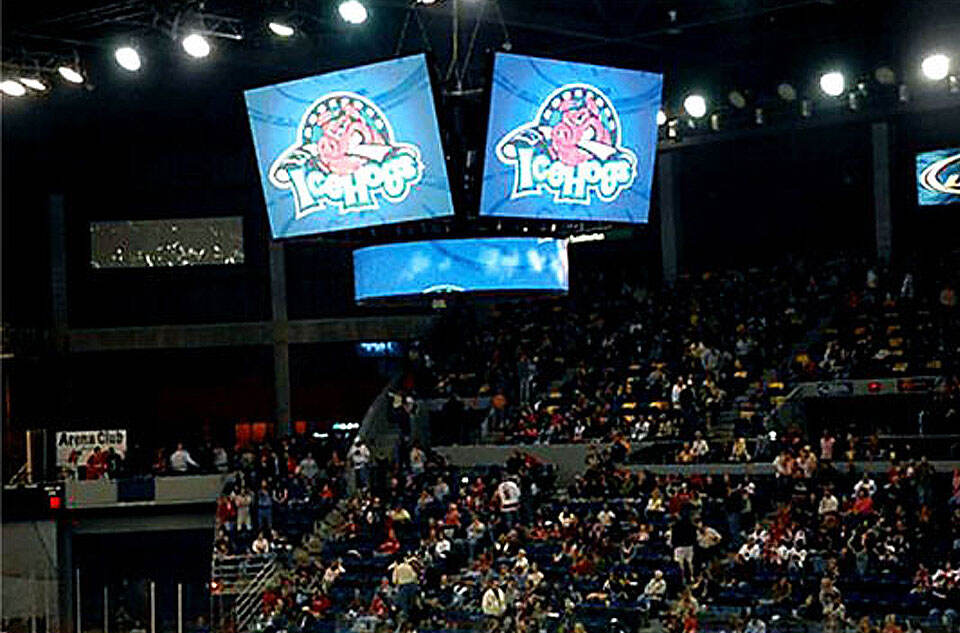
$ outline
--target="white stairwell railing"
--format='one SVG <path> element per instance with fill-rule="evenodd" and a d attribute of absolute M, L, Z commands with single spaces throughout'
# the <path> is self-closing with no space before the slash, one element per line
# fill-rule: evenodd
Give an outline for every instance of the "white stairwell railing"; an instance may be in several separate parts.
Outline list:
<path fill-rule="evenodd" d="M 264 591 L 276 581 L 279 571 L 275 554 L 253 555 L 255 554 L 230 556 L 215 555 L 212 562 L 212 580 L 221 596 L 231 598 L 232 606 L 230 610 L 237 633 L 243 633 L 249 630 L 261 604 Z"/>
<path fill-rule="evenodd" d="M 243 633 L 250 630 L 250 625 L 260 609 L 264 592 L 269 586 L 275 582 L 278 571 L 275 557 L 271 557 L 269 560 L 238 594 L 234 604 L 234 613 L 237 633 Z"/>

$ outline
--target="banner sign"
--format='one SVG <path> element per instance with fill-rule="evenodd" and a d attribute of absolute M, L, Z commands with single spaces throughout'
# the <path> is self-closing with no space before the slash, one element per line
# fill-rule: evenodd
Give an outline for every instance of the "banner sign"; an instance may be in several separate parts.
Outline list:
<path fill-rule="evenodd" d="M 919 205 L 928 206 L 960 203 L 960 148 L 955 148 L 919 153 L 916 158 L 916 167 L 918 198 Z"/>
<path fill-rule="evenodd" d="M 425 55 L 417 55 L 246 91 L 245 98 L 273 237 L 280 238 L 447 216 L 454 214 Z"/>
<path fill-rule="evenodd" d="M 58 431 L 55 436 L 57 461 L 57 466 L 85 465 L 89 457 L 97 446 L 103 451 L 113 448 L 120 456 L 125 456 L 127 448 L 127 431 L 115 429 L 113 430 L 72 431 Z"/>
<path fill-rule="evenodd" d="M 495 58 L 481 201 L 480 215 L 641 223 L 647 222 L 657 138 L 657 114 L 661 104 L 662 74 L 499 53 Z"/>
<path fill-rule="evenodd" d="M 363 248 L 354 252 L 355 297 L 359 301 L 376 297 L 392 297 L 454 292 L 489 291 L 568 291 L 567 241 L 548 238 L 473 238 L 401 243 Z"/>

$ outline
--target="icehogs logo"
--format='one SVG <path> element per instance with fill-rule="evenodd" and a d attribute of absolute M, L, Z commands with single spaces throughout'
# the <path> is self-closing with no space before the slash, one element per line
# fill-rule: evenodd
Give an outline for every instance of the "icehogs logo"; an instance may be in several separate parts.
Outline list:
<path fill-rule="evenodd" d="M 954 195 L 960 195 L 960 152 L 935 161 L 923 170 L 920 176 L 920 183 L 923 188 L 935 194 Z"/>
<path fill-rule="evenodd" d="M 545 190 L 552 193 L 557 202 L 589 204 L 593 193 L 605 202 L 611 202 L 634 183 L 637 173 L 637 161 L 634 153 L 621 145 L 621 129 L 618 115 L 609 98 L 601 90 L 586 84 L 567 84 L 556 90 L 541 104 L 535 120 L 517 128 L 503 137 L 496 146 L 496 154 L 499 161 L 515 167 L 515 180 L 511 199 L 540 194 Z"/>
<path fill-rule="evenodd" d="M 342 213 L 379 209 L 379 196 L 390 203 L 399 203 L 407 197 L 411 188 L 422 179 L 424 170 L 419 149 L 413 145 L 396 141 L 389 121 L 371 101 L 355 93 L 335 92 L 321 97 L 306 110 L 298 129 L 298 141 L 276 159 L 269 171 L 269 180 L 276 188 L 293 190 L 297 220 L 332 205 Z"/>

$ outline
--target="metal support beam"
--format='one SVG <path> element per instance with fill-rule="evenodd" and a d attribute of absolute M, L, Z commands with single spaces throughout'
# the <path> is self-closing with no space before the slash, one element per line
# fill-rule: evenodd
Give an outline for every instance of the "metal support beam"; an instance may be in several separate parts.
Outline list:
<path fill-rule="evenodd" d="M 65 221 L 64 200 L 63 196 L 59 194 L 53 194 L 49 197 L 48 208 L 51 269 L 50 275 L 53 327 L 55 343 L 58 349 L 64 349 L 66 345 L 66 335 L 68 327 L 68 319 L 66 273 Z"/>
<path fill-rule="evenodd" d="M 290 432 L 291 407 L 291 397 L 289 351 L 289 327 L 287 307 L 284 246 L 282 242 L 270 241 L 269 256 L 272 306 L 275 392 L 275 418 L 278 434 L 282 436 Z"/>
<path fill-rule="evenodd" d="M 659 197 L 660 229 L 663 280 L 669 285 L 673 285 L 677 278 L 679 265 L 679 225 L 676 196 L 677 181 L 676 176 L 676 163 L 679 159 L 679 153 L 664 153 L 657 157 Z"/>
<path fill-rule="evenodd" d="M 891 156 L 890 124 L 882 121 L 871 125 L 873 186 L 873 199 L 875 224 L 876 254 L 881 261 L 888 262 L 892 252 L 891 191 L 891 172 L 890 168 Z"/>

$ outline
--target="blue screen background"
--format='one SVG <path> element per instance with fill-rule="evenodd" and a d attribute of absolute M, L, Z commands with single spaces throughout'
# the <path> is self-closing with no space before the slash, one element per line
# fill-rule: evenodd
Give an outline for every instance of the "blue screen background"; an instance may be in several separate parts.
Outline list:
<path fill-rule="evenodd" d="M 648 217 L 657 137 L 656 116 L 661 104 L 662 78 L 660 74 L 500 53 L 495 59 L 480 208 L 481 215 L 571 220 L 583 220 L 645 223 Z M 571 83 L 587 83 L 603 91 L 610 99 L 619 115 L 622 132 L 622 145 L 634 152 L 637 159 L 637 179 L 612 202 L 603 202 L 594 197 L 590 204 L 557 203 L 549 193 L 510 200 L 514 180 L 514 166 L 500 162 L 495 153 L 496 145 L 504 136 L 522 124 L 533 121 L 542 102 L 556 89 Z"/>
<path fill-rule="evenodd" d="M 951 204 L 960 204 L 960 196 L 928 189 L 921 185 L 921 175 L 926 168 L 936 162 L 949 157 L 960 155 L 960 148 L 955 148 L 919 153 L 916 158 L 916 174 L 919 205 L 924 206 Z M 943 176 L 960 173 L 960 163 L 955 163 L 943 172 Z"/>
<path fill-rule="evenodd" d="M 273 236 L 280 238 L 447 216 L 454 213 L 425 56 L 417 55 L 246 91 L 245 98 L 252 131 L 262 186 Z M 406 199 L 396 204 L 381 200 L 377 210 L 342 213 L 333 206 L 296 220 L 293 191 L 272 186 L 267 177 L 273 161 L 298 139 L 298 127 L 305 111 L 321 96 L 336 91 L 354 92 L 373 101 L 391 123 L 396 141 L 418 145 L 424 167 L 423 179 L 413 187 Z"/>
<path fill-rule="evenodd" d="M 569 272 L 566 241 L 547 238 L 473 238 L 401 243 L 363 248 L 354 252 L 355 298 L 359 301 L 370 298 L 426 294 L 434 292 L 452 292 L 514 290 L 567 291 L 569 283 Z"/>

